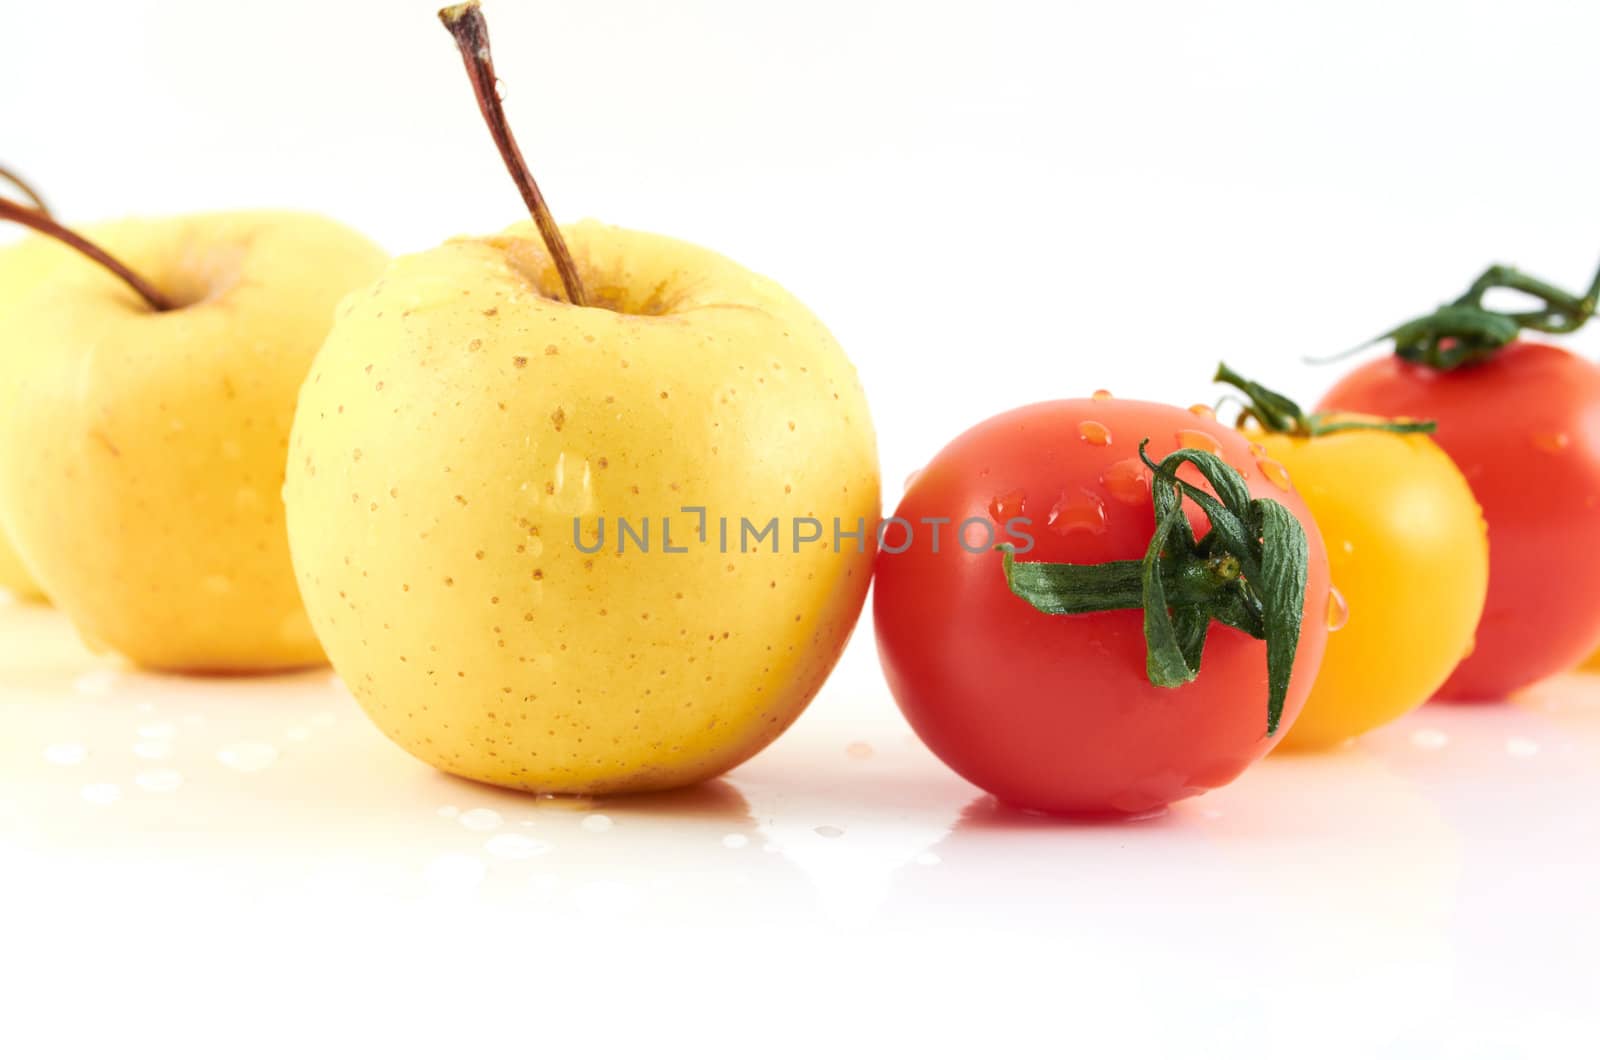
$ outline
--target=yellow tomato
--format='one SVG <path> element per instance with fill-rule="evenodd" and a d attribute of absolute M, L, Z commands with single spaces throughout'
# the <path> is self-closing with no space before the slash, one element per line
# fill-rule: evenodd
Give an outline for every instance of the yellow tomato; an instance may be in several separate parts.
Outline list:
<path fill-rule="evenodd" d="M 1330 635 L 1322 667 L 1307 703 L 1282 745 L 1295 750 L 1331 747 L 1398 717 L 1426 701 L 1470 651 L 1487 590 L 1488 560 L 1486 526 L 1467 481 L 1447 455 L 1425 435 L 1357 429 L 1309 436 L 1246 431 L 1265 451 L 1259 470 L 1270 477 L 1287 475 L 1311 509 L 1327 545 L 1332 580 L 1345 607 L 1330 602 Z"/>

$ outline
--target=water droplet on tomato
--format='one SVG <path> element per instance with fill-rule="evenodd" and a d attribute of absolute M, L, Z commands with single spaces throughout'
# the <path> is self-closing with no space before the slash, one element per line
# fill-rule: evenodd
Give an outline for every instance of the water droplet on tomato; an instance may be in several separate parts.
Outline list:
<path fill-rule="evenodd" d="M 1349 609 L 1346 600 L 1337 588 L 1330 586 L 1326 606 L 1326 626 L 1329 632 L 1336 632 L 1344 628 L 1349 619 Z"/>
<path fill-rule="evenodd" d="M 1263 457 L 1257 460 L 1257 466 L 1267 480 L 1280 489 L 1288 491 L 1293 489 L 1289 473 L 1282 464 L 1270 458 Z"/>
<path fill-rule="evenodd" d="M 1052 532 L 1064 536 L 1076 531 L 1086 531 L 1093 534 L 1104 533 L 1107 525 L 1103 499 L 1087 490 L 1079 490 L 1075 496 L 1064 493 L 1051 509 L 1047 518 L 1047 525 Z"/>
<path fill-rule="evenodd" d="M 1148 468 L 1137 458 L 1126 458 L 1115 463 L 1102 472 L 1100 481 L 1116 500 L 1130 504 L 1144 504 L 1150 501 L 1149 489 L 1150 477 Z"/>
<path fill-rule="evenodd" d="M 989 505 L 988 512 L 993 522 L 999 526 L 1003 526 L 1011 519 L 1019 517 L 1024 513 L 1025 497 L 1021 490 L 1014 490 L 1007 493 L 995 496 Z"/>
<path fill-rule="evenodd" d="M 1188 411 L 1193 414 L 1204 419 L 1215 420 L 1216 416 L 1215 410 L 1210 406 L 1203 404 L 1196 404 L 1189 407 Z"/>
<path fill-rule="evenodd" d="M 1536 433 L 1532 440 L 1534 445 L 1540 450 L 1550 453 L 1558 453 L 1568 448 L 1571 443 L 1569 435 L 1564 432 Z"/>
<path fill-rule="evenodd" d="M 1113 396 L 1109 390 L 1103 389 L 1097 389 L 1091 394 L 1092 400 L 1099 401 L 1104 401 L 1111 400 Z"/>
<path fill-rule="evenodd" d="M 1079 437 L 1086 443 L 1096 446 L 1108 446 L 1112 440 L 1112 435 L 1109 429 L 1103 424 L 1093 420 L 1084 420 L 1078 424 Z"/>
<path fill-rule="evenodd" d="M 903 486 L 904 490 L 909 490 L 920 475 L 923 469 L 916 469 L 909 473 L 904 479 Z"/>
<path fill-rule="evenodd" d="M 1220 456 L 1221 452 L 1221 444 L 1214 436 L 1202 430 L 1185 429 L 1176 432 L 1175 437 L 1178 447 L 1185 449 L 1194 449 Z"/>

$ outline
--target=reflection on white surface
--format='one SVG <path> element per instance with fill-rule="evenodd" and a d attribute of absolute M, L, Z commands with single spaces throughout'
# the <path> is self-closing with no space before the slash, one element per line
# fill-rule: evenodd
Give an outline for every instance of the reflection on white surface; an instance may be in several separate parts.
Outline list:
<path fill-rule="evenodd" d="M 263 939 L 350 931 L 399 932 L 427 962 L 525 963 L 533 953 L 589 975 L 619 975 L 606 953 L 676 952 L 688 984 L 733 958 L 772 982 L 822 969 L 910 1004 L 909 984 L 1011 970 L 1011 995 L 1094 996 L 1099 1013 L 1138 1023 L 1140 1040 L 1191 1046 L 1205 1036 L 1304 1034 L 1306 1020 L 1335 1021 L 1311 1049 L 1496 1041 L 1501 1016 L 1531 1021 L 1515 1038 L 1568 1044 L 1596 995 L 1600 861 L 1595 809 L 1600 746 L 1600 681 L 1575 676 L 1548 683 L 1513 707 L 1428 708 L 1335 754 L 1271 757 L 1234 785 L 1145 821 L 1077 826 L 1005 809 L 965 784 L 929 756 L 887 707 L 865 719 L 824 708 L 731 777 L 687 791 L 632 800 L 532 798 L 463 781 L 424 768 L 384 741 L 326 671 L 248 681 L 180 680 L 111 669 L 84 653 L 55 614 L 0 606 L 0 871 L 9 892 L 0 921 L 13 951 L 50 964 L 64 932 L 108 961 L 152 960 L 171 981 L 206 990 L 198 969 L 218 960 L 215 924 Z M 383 963 L 378 949 L 351 957 L 368 977 Z M 1142 1025 L 1140 1012 L 1156 1001 L 1170 1019 Z M 144 934 L 151 923 L 167 925 L 156 952 Z"/>

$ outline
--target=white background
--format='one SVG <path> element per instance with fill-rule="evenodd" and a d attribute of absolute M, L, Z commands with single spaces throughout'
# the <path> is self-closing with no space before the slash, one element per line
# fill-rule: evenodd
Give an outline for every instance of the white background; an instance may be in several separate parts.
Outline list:
<path fill-rule="evenodd" d="M 1208 380 L 1218 358 L 1312 400 L 1338 373 L 1299 360 L 1340 350 L 1454 294 L 1491 259 L 1509 260 L 1566 285 L 1582 286 L 1600 255 L 1600 135 L 1594 108 L 1600 9 L 1588 2 L 1084 3 L 806 2 L 490 2 L 488 11 L 509 114 L 555 211 L 691 238 L 781 280 L 829 323 L 861 370 L 879 431 L 887 504 L 903 479 L 959 430 L 1010 405 L 1104 388 L 1186 404 L 1216 395 Z M 0 2 L 0 159 L 32 176 L 67 220 L 254 206 L 302 206 L 346 220 L 397 252 L 426 248 L 453 234 L 496 230 L 519 216 L 519 203 L 481 126 L 453 47 L 427 2 Z M 748 1051 L 799 1023 L 847 1052 L 827 1031 L 840 966 L 872 988 L 847 940 L 773 963 L 741 950 L 750 977 L 735 1006 L 706 949 L 647 933 L 614 959 L 636 989 L 659 967 L 681 1024 L 656 1047 L 737 1031 Z M 986 1005 L 1002 1005 L 1011 969 L 1032 989 L 1060 970 L 1062 941 L 997 948 L 942 942 L 930 926 L 909 979 L 884 973 L 880 1033 L 960 1016 L 1006 1028 L 1018 1013 L 978 1017 L 953 1005 L 965 982 L 982 981 Z M 864 625 L 838 677 L 805 723 L 895 725 Z M 596 1029 L 641 999 L 605 993 L 606 961 L 520 942 L 490 963 L 505 976 L 581 967 Z M 525 998 L 486 991 L 473 1027 L 501 1027 L 534 1050 L 573 1030 L 538 999 L 564 997 L 559 974 Z M 317 954 L 233 921 L 201 933 L 240 931 L 250 990 L 292 985 L 303 968 L 329 991 Z M 481 922 L 429 920 L 415 958 L 435 974 L 458 943 L 467 966 L 484 967 Z M 244 1043 L 272 1025 L 320 1027 L 339 1013 L 293 993 L 288 1010 L 242 1009 L 228 1024 Z M 161 938 L 194 940 L 163 907 L 150 968 L 192 986 L 203 979 L 185 956 L 162 960 Z M 348 988 L 365 997 L 397 989 L 405 954 L 382 953 L 383 973 L 352 967 Z M 80 977 L 83 1021 L 140 976 Z M 87 971 L 103 960 L 90 932 L 62 936 L 72 955 Z M 1271 1025 L 1284 1050 L 1314 1044 L 1321 1027 Z M 1157 980 L 1207 977 L 1205 962 L 1149 970 Z M 1142 964 L 1117 966 L 1136 1012 Z M 469 1004 L 477 987 L 459 977 L 439 997 Z M 405 929 L 373 926 L 373 939 L 404 949 Z M 1361 1018 L 1330 998 L 1329 1021 Z M 1127 940 L 1158 966 L 1157 942 Z M 383 1020 L 423 1019 L 413 1002 Z M 776 997 L 751 998 L 768 975 Z"/>

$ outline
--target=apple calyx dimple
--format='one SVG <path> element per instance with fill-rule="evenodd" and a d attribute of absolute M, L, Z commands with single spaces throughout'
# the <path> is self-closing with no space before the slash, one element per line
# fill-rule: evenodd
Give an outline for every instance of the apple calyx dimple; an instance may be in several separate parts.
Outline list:
<path fill-rule="evenodd" d="M 174 303 L 130 268 L 90 240 L 58 223 L 42 207 L 37 209 L 0 196 L 0 219 L 22 225 L 63 243 L 109 270 L 130 286 L 156 312 L 165 312 L 175 308 Z"/>
<path fill-rule="evenodd" d="M 578 306 L 588 305 L 582 281 L 570 252 L 547 204 L 522 155 L 506 119 L 499 95 L 490 47 L 487 23 L 476 0 L 440 9 L 438 16 L 457 43 L 480 110 L 504 162 L 528 209 L 555 264 L 568 300 Z"/>

